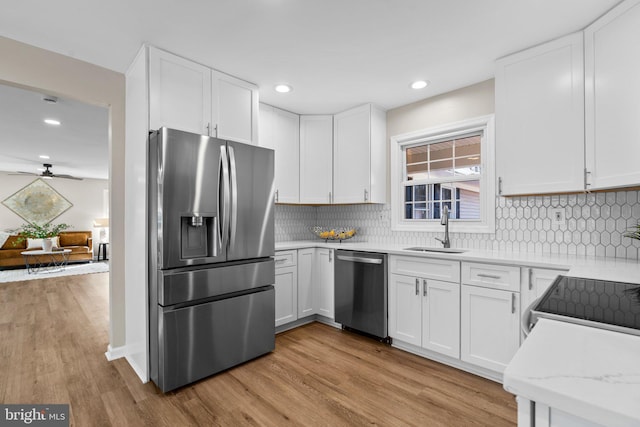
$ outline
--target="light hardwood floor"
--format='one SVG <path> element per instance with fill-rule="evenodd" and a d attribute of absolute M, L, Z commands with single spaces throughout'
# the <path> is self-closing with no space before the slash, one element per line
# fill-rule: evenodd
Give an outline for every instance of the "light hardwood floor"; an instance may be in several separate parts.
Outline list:
<path fill-rule="evenodd" d="M 0 284 L 0 401 L 4 403 L 70 403 L 72 425 L 81 426 L 188 426 L 288 425 L 333 426 L 375 425 L 388 426 L 503 426 L 516 424 L 515 400 L 498 384 L 401 351 L 360 336 L 315 323 L 277 335 L 275 352 L 167 395 L 161 395 L 152 383 L 142 384 L 124 359 L 108 362 L 104 355 L 108 342 L 108 274 L 93 274 Z"/>

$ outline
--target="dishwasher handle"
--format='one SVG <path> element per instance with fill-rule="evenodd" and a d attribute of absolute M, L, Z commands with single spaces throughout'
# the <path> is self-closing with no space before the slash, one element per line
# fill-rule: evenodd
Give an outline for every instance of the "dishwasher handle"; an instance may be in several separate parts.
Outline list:
<path fill-rule="evenodd" d="M 356 257 L 353 256 L 337 255 L 337 259 L 339 260 L 346 261 L 363 263 L 370 264 L 378 264 L 378 265 L 383 263 L 383 260 L 378 258 Z"/>

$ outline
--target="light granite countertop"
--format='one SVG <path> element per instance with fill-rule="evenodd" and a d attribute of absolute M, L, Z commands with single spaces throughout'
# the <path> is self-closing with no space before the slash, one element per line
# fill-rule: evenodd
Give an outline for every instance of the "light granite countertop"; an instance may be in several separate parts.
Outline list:
<path fill-rule="evenodd" d="M 309 240 L 307 241 L 297 241 L 277 242 L 275 246 L 276 251 L 309 248 L 313 247 L 387 253 L 387 254 L 434 258 L 530 267 L 565 270 L 569 270 L 568 275 L 603 280 L 612 280 L 635 283 L 640 283 L 640 261 L 626 259 L 588 256 L 552 254 L 538 254 L 522 252 L 512 252 L 481 250 L 471 249 L 463 253 L 457 254 L 432 252 L 426 253 L 405 250 L 412 245 L 402 244 L 404 245 L 369 242 L 334 242 L 325 243 L 321 240 Z"/>
<path fill-rule="evenodd" d="M 640 337 L 626 334 L 546 319 L 540 319 L 505 370 L 503 384 L 505 389 L 514 394 L 606 426 L 640 426 Z"/>

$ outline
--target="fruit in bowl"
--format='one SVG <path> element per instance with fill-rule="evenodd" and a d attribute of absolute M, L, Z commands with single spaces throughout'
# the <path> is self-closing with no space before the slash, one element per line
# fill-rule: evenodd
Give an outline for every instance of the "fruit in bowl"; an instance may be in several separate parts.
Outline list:
<path fill-rule="evenodd" d="M 322 239 L 329 240 L 345 240 L 351 238 L 358 233 L 356 227 L 346 227 L 332 228 L 316 226 L 311 228 L 311 231 L 318 237 Z"/>

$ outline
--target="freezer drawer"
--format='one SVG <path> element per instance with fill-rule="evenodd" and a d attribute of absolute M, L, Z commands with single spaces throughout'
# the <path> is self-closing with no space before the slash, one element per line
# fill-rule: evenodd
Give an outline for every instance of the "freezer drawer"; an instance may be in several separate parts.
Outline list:
<path fill-rule="evenodd" d="M 273 286 L 268 286 L 259 291 L 179 309 L 159 309 L 158 314 L 159 338 L 157 378 L 151 378 L 162 391 L 166 392 L 224 370 L 272 351 L 275 347 L 275 294 Z"/>
<path fill-rule="evenodd" d="M 275 284 L 275 264 L 273 258 L 267 258 L 236 264 L 225 264 L 217 266 L 198 267 L 186 269 L 164 270 L 158 270 L 157 303 L 162 306 L 168 306 L 240 291 L 267 286 Z"/>

